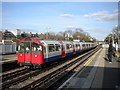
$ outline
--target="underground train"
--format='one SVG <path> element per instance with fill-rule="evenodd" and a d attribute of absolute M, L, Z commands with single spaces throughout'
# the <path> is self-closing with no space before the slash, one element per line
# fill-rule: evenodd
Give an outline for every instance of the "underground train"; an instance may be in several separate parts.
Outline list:
<path fill-rule="evenodd" d="M 26 38 L 22 39 L 19 43 L 17 57 L 18 55 L 18 61 L 19 65 L 24 66 L 36 67 L 40 67 L 44 64 L 50 62 L 55 61 L 61 58 L 62 58 L 78 53 L 82 51 L 96 47 L 96 43 L 84 42 L 67 41 L 51 40 L 45 40 L 37 38 Z"/>

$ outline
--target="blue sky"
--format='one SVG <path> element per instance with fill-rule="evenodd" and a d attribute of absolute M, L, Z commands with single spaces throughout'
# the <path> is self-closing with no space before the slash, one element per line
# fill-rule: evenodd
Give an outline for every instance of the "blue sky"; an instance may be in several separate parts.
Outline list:
<path fill-rule="evenodd" d="M 118 7 L 118 3 L 116 2 L 3 2 L 2 5 L 2 16 L 3 14 L 2 21 L 2 29 L 20 29 L 25 30 L 25 32 L 41 33 L 48 32 L 56 32 L 65 31 L 66 29 L 70 29 L 75 30 L 75 28 L 79 28 L 84 30 L 84 31 L 89 33 L 92 37 L 94 37 L 99 40 L 103 40 L 111 31 L 117 24 Z"/>

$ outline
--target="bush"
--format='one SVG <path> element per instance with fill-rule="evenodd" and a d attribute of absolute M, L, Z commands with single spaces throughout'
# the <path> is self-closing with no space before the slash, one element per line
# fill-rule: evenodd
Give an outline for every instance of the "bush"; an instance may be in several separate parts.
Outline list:
<path fill-rule="evenodd" d="M 11 41 L 15 42 L 19 42 L 20 41 L 16 38 L 15 38 Z"/>

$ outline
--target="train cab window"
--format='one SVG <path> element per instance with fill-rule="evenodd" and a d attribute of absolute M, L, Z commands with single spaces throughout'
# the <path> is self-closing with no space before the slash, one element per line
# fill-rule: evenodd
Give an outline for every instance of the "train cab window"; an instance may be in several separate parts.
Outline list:
<path fill-rule="evenodd" d="M 60 45 L 59 44 L 55 44 L 55 49 L 56 51 L 60 51 Z"/>
<path fill-rule="evenodd" d="M 33 42 L 31 46 L 32 46 L 32 54 L 42 54 L 42 46 L 37 43 L 35 43 Z"/>
<path fill-rule="evenodd" d="M 27 54 L 31 54 L 31 43 L 29 42 L 24 42 L 24 53 Z"/>
<path fill-rule="evenodd" d="M 49 52 L 54 52 L 55 50 L 54 44 L 48 44 L 48 48 Z"/>
<path fill-rule="evenodd" d="M 18 47 L 18 52 L 20 53 L 24 53 L 24 43 L 20 43 Z"/>

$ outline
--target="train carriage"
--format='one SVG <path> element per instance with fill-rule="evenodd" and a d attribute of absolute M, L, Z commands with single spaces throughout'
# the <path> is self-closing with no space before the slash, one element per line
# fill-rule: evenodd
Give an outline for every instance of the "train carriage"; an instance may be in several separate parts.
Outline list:
<path fill-rule="evenodd" d="M 81 48 L 81 43 L 79 42 L 74 41 L 73 43 L 75 48 L 75 53 L 79 53 L 82 47 Z"/>
<path fill-rule="evenodd" d="M 46 62 L 53 61 L 54 60 L 62 57 L 61 53 L 62 51 L 61 52 L 62 49 L 61 48 L 62 46 L 60 42 L 59 41 L 47 40 L 43 40 L 41 41 L 44 45 L 44 61 Z"/>
<path fill-rule="evenodd" d="M 71 55 L 75 52 L 73 43 L 70 41 L 61 41 L 64 43 L 65 51 L 65 56 L 67 56 Z"/>
<path fill-rule="evenodd" d="M 54 61 L 61 58 L 72 55 L 73 54 L 78 53 L 93 47 L 94 44 L 90 43 L 82 42 L 83 43 L 71 41 L 66 41 L 50 40 L 44 40 L 37 38 L 24 38 L 26 39 L 22 39 L 19 43 L 18 50 L 18 63 L 21 65 L 25 66 L 27 65 L 31 67 L 31 66 L 38 67 L 48 62 Z"/>
<path fill-rule="evenodd" d="M 44 57 L 44 53 L 43 55 L 44 51 L 43 53 L 44 48 L 42 43 L 38 40 L 37 40 L 30 38 L 26 38 L 24 39 L 19 42 L 18 51 L 18 62 L 22 65 L 31 65 L 36 64 L 37 65 L 45 63 L 44 62 L 44 59 L 43 61 Z"/>

